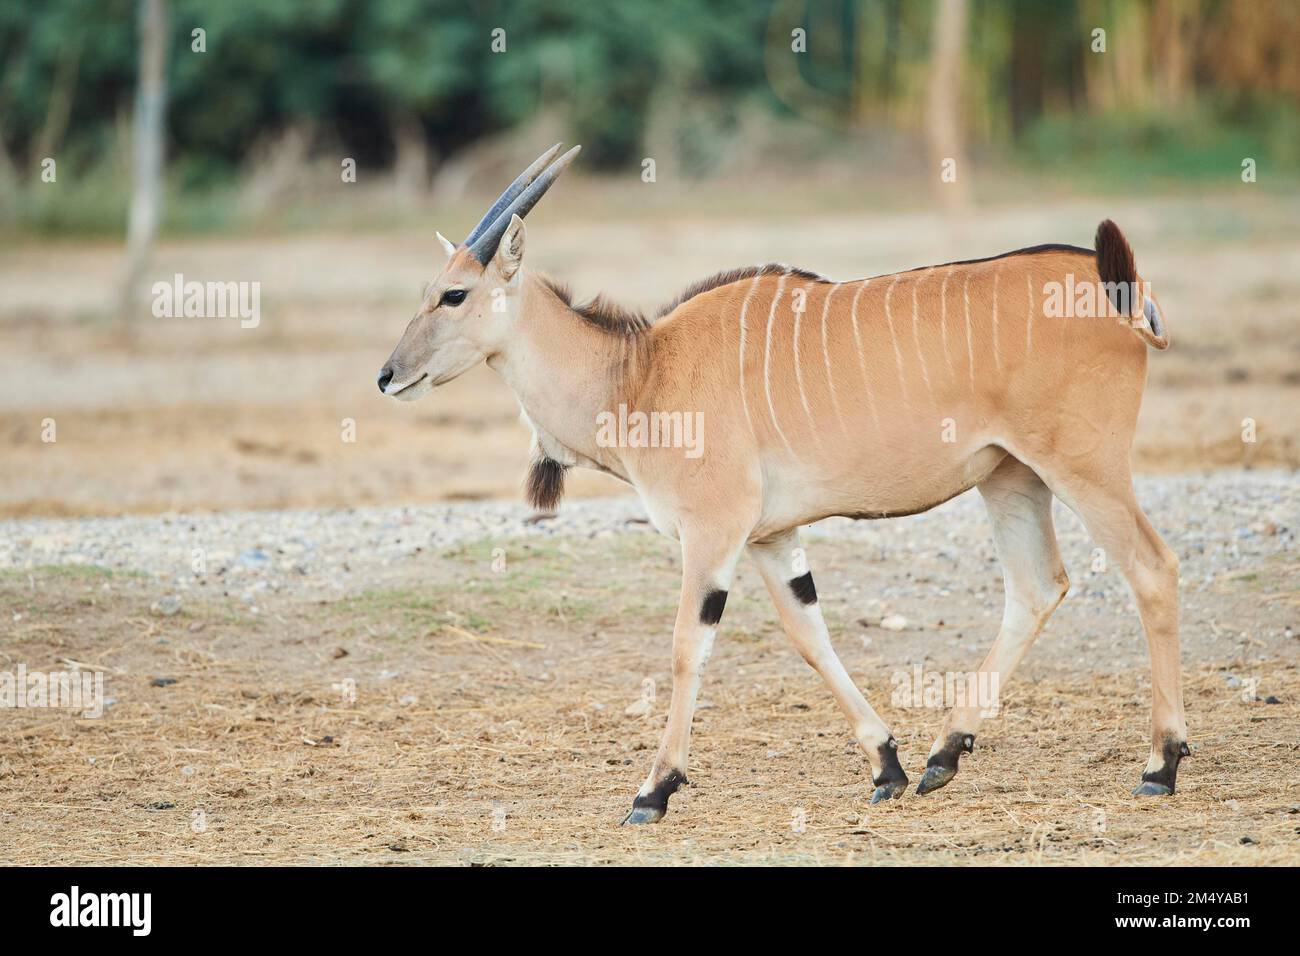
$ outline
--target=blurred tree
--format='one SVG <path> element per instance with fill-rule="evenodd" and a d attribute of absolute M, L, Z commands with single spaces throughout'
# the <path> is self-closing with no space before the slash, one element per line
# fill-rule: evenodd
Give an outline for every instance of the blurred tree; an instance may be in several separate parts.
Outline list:
<path fill-rule="evenodd" d="M 706 170 L 728 147 L 732 125 L 748 103 L 778 115 L 793 113 L 832 129 L 871 129 L 923 140 L 939 39 L 934 4 L 887 0 L 627 0 L 612 5 L 579 0 L 309 0 L 170 0 L 167 132 L 170 182 L 183 191 L 236 178 L 275 142 L 299 143 L 303 157 L 342 150 L 364 169 L 392 169 L 408 189 L 422 189 L 439 165 L 488 137 L 543 117 L 585 144 L 584 167 L 618 168 L 640 161 L 654 122 L 655 150 L 671 149 L 685 172 Z M 1050 139 L 1058 153 L 1074 155 L 1081 137 L 1110 135 L 1116 124 L 1130 123 L 1144 149 L 1215 128 L 1250 123 L 1266 148 L 1294 157 L 1300 86 L 1300 3 L 1283 0 L 966 0 L 970 10 L 959 50 L 965 62 L 955 100 L 968 132 L 968 148 L 1038 149 Z M 39 4 L 0 4 L 0 180 L 29 182 L 44 153 L 57 152 L 61 180 L 123 182 L 123 118 L 129 112 L 137 69 L 133 0 L 44 0 Z M 1106 53 L 1089 49 L 1093 29 L 1106 30 Z M 806 31 L 806 53 L 791 50 L 791 29 Z M 194 29 L 206 30 L 205 52 L 190 46 Z M 494 31 L 503 31 L 504 51 L 493 51 Z"/>
<path fill-rule="evenodd" d="M 164 125 L 166 107 L 167 11 L 165 0 L 138 0 L 139 20 L 139 63 L 132 140 L 132 191 L 128 222 L 126 260 L 120 312 L 125 319 L 140 298 L 140 289 L 159 225 L 163 193 Z"/>
<path fill-rule="evenodd" d="M 933 47 L 927 125 L 931 165 L 930 174 L 935 177 L 941 202 L 951 209 L 963 206 L 968 196 L 967 187 L 970 171 L 966 162 L 960 99 L 967 16 L 966 0 L 936 0 Z M 947 163 L 953 164 L 950 170 L 942 168 Z"/>

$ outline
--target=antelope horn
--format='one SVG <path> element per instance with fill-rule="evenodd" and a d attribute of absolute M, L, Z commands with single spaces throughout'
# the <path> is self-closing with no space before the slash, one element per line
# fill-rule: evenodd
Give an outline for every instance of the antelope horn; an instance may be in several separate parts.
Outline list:
<path fill-rule="evenodd" d="M 481 264 L 486 265 L 492 257 L 506 228 L 515 214 L 523 218 L 546 192 L 558 177 L 577 155 L 581 147 L 575 146 L 556 160 L 504 209 L 488 227 L 482 231 L 472 243 L 468 243 L 471 253 Z"/>
<path fill-rule="evenodd" d="M 479 237 L 498 217 L 503 210 L 527 187 L 531 184 L 556 155 L 562 144 L 557 142 L 523 171 L 501 195 L 467 237 L 464 244 L 472 245 Z"/>

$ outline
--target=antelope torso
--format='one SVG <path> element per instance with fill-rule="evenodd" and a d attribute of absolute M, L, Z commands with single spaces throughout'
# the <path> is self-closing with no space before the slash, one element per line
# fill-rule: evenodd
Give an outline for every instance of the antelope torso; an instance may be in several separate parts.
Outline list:
<path fill-rule="evenodd" d="M 655 352 L 671 356 L 670 370 L 651 370 L 638 402 L 645 411 L 703 413 L 705 455 L 697 462 L 682 462 L 665 448 L 630 448 L 622 455 L 633 483 L 647 485 L 652 499 L 661 484 L 688 483 L 697 490 L 718 482 L 731 493 L 758 494 L 754 539 L 827 516 L 884 517 L 922 512 L 976 485 L 995 469 L 1018 438 L 1078 429 L 1078 410 L 1058 401 L 1063 390 L 1097 393 L 1125 371 L 1108 360 L 1113 349 L 1144 368 L 1145 350 L 1140 340 L 1114 320 L 1044 316 L 1044 284 L 1097 275 L 1091 256 L 1080 249 L 940 266 L 839 284 L 792 270 L 760 274 L 708 291 L 685 302 L 654 327 Z M 660 527 L 673 524 L 671 503 L 663 502 L 652 516 Z"/>

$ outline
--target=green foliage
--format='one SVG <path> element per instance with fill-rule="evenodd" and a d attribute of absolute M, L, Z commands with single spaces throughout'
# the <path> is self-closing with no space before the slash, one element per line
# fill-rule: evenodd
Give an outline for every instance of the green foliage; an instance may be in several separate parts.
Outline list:
<path fill-rule="evenodd" d="M 728 155 L 742 115 L 763 111 L 801 119 L 810 131 L 870 130 L 920 139 L 924 124 L 936 4 L 920 0 L 475 0 L 169 0 L 167 151 L 170 194 L 185 200 L 167 207 L 169 227 L 233 221 L 224 199 L 269 145 L 289 132 L 302 135 L 309 155 L 351 156 L 365 169 L 385 168 L 414 140 L 435 164 L 484 138 L 545 115 L 585 146 L 584 168 L 636 168 L 650 143 L 673 150 L 686 175 L 709 173 Z M 1254 155 L 1264 168 L 1299 168 L 1295 79 L 1273 55 L 1251 55 L 1260 42 L 1285 50 L 1297 28 L 1284 0 L 1221 0 L 1196 8 L 1191 37 L 1179 50 L 1188 80 L 1168 107 L 1155 80 L 1168 61 L 1155 20 L 1182 8 L 1132 0 L 969 0 L 961 99 L 970 143 L 1045 165 L 1094 162 L 1101 175 L 1207 175 Z M 0 219 L 48 230 L 118 230 L 124 222 L 128 142 L 137 61 L 137 0 L 46 0 L 0 4 Z M 774 58 L 789 57 L 789 30 L 796 25 L 807 30 L 808 52 L 797 57 L 790 86 L 779 90 L 769 73 Z M 58 159 L 60 189 L 29 188 L 44 155 Z M 1087 50 L 1091 27 L 1107 26 L 1113 49 L 1102 56 Z M 1256 37 L 1229 56 L 1216 45 L 1225 34 Z M 194 29 L 206 30 L 206 52 L 191 50 Z M 504 30 L 505 53 L 492 50 L 496 30 Z"/>
<path fill-rule="evenodd" d="M 1132 110 L 1096 115 L 1055 115 L 1042 118 L 1031 127 L 1024 138 L 1020 154 L 1023 160 L 1036 166 L 1077 177 L 1083 175 L 1119 188 L 1130 188 L 1155 179 L 1216 179 L 1228 184 L 1240 183 L 1241 161 L 1250 156 L 1271 174 L 1281 168 L 1293 173 L 1300 168 L 1300 114 L 1290 108 L 1267 111 L 1255 122 L 1245 123 L 1237 116 L 1207 104 L 1176 111 Z"/>
<path fill-rule="evenodd" d="M 688 65 L 696 89 L 726 93 L 762 80 L 761 36 L 766 14 L 760 5 L 729 0 L 702 5 L 685 0 L 602 5 L 583 0 L 554 0 L 542 4 L 511 0 L 470 4 L 448 0 L 255 0 L 171 0 L 170 6 L 168 153 L 185 186 L 209 184 L 236 172 L 258 142 L 296 124 L 331 138 L 363 163 L 383 163 L 393 159 L 395 123 L 411 119 L 421 126 L 435 154 L 448 155 L 493 132 L 526 121 L 544 106 L 561 113 L 588 148 L 592 165 L 624 164 L 637 158 L 652 95 L 665 79 L 665 64 Z M 0 103 L 5 121 L 0 136 L 8 155 L 31 164 L 62 76 L 75 69 L 66 143 L 86 146 L 77 162 L 89 162 L 111 143 L 132 102 L 136 48 L 133 0 L 47 0 L 42 5 L 0 7 Z M 206 30 L 206 53 L 191 50 L 193 29 Z M 504 30 L 505 52 L 492 52 L 493 30 Z"/>

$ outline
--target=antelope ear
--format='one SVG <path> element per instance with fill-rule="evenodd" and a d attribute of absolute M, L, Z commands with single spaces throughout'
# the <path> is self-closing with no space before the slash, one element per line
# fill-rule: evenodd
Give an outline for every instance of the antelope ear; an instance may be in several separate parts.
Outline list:
<path fill-rule="evenodd" d="M 441 244 L 449 259 L 455 255 L 456 250 L 456 246 L 442 235 L 439 231 L 436 234 L 438 240 Z"/>
<path fill-rule="evenodd" d="M 526 233 L 523 220 L 516 214 L 512 214 L 511 219 L 504 232 L 495 253 L 495 258 L 498 270 L 507 281 L 513 278 L 522 263 Z"/>

